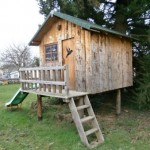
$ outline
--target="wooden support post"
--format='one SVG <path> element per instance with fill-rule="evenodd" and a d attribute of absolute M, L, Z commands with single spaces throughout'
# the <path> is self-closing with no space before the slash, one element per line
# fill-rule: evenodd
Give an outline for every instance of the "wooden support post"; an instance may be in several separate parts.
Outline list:
<path fill-rule="evenodd" d="M 119 115 L 121 114 L 121 91 L 122 90 L 118 89 L 116 95 L 116 114 Z"/>
<path fill-rule="evenodd" d="M 41 119 L 42 121 L 42 96 L 41 95 L 37 95 L 37 112 L 39 122 Z"/>

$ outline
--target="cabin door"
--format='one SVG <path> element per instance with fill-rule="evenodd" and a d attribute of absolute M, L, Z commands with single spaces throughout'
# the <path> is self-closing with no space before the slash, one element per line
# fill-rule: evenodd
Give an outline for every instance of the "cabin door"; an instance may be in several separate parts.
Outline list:
<path fill-rule="evenodd" d="M 70 38 L 70 39 L 65 40 L 62 42 L 62 46 L 63 50 L 62 51 L 62 55 L 63 65 L 67 64 L 68 65 L 69 75 L 69 89 L 74 90 L 75 90 L 75 55 L 74 42 L 74 38 Z"/>

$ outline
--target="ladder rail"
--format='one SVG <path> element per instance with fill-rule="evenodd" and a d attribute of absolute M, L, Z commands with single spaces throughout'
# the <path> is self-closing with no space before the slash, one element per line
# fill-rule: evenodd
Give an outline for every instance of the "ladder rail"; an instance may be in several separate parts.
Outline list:
<path fill-rule="evenodd" d="M 89 147 L 89 145 L 88 141 L 86 137 L 86 135 L 84 131 L 84 129 L 81 122 L 77 109 L 73 98 L 72 97 L 69 103 L 69 107 L 72 115 L 72 117 L 75 123 L 77 129 L 82 142 L 87 146 Z"/>
<path fill-rule="evenodd" d="M 86 95 L 84 100 L 85 104 L 90 106 L 88 110 L 87 108 L 87 110 L 90 116 L 94 116 L 94 121 L 92 121 L 92 125 L 95 127 L 97 127 L 99 132 L 96 132 L 96 137 L 97 135 L 98 141 L 99 143 L 103 143 L 104 142 L 104 138 L 100 128 L 97 120 L 95 114 L 93 110 L 89 99 L 87 95 Z"/>

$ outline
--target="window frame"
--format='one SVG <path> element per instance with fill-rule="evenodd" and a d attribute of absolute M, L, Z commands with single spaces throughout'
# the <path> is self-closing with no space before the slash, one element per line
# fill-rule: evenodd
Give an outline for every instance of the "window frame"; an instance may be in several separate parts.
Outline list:
<path fill-rule="evenodd" d="M 54 62 L 58 61 L 58 43 L 54 42 L 56 43 L 52 43 L 46 44 L 44 46 L 45 58 L 45 62 Z M 56 45 L 56 51 L 53 51 L 53 46 Z M 56 57 L 54 60 L 53 57 Z M 48 48 L 49 47 L 49 49 L 45 49 Z M 50 55 L 49 56 L 49 57 L 46 56 Z"/>

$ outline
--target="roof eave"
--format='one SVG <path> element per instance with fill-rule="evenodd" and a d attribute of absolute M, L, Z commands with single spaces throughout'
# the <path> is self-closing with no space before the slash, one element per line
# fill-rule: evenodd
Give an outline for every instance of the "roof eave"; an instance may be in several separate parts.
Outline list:
<path fill-rule="evenodd" d="M 107 30 L 109 31 L 102 30 L 98 28 L 94 27 L 90 27 L 91 30 L 93 31 L 97 31 L 102 32 L 106 34 L 109 34 L 107 33 L 112 34 L 119 36 L 120 36 L 120 38 L 124 37 L 132 40 L 137 40 L 135 41 L 139 40 L 135 38 L 121 33 L 116 31 L 111 31 Z"/>
<path fill-rule="evenodd" d="M 39 46 L 41 42 L 42 41 L 35 41 L 31 40 L 28 45 L 31 46 Z"/>

